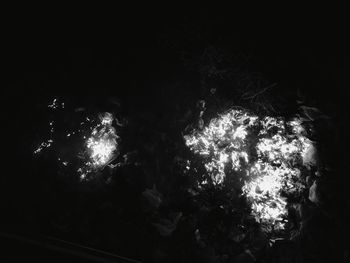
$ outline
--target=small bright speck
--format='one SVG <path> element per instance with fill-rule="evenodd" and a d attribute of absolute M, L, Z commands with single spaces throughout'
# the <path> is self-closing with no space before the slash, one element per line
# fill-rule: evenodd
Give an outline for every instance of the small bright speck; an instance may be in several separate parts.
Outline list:
<path fill-rule="evenodd" d="M 39 146 L 34 152 L 34 154 L 37 154 L 41 152 L 44 148 L 48 148 L 52 145 L 53 141 L 53 140 L 50 139 L 45 142 L 42 142 Z"/>

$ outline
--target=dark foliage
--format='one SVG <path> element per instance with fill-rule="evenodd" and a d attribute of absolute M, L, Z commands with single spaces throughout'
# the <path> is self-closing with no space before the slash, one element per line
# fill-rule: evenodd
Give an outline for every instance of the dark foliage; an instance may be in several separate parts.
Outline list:
<path fill-rule="evenodd" d="M 346 82 L 342 55 L 335 53 L 335 47 L 324 50 L 316 38 L 299 43 L 304 36 L 285 34 L 279 38 L 275 33 L 239 32 L 230 31 L 230 22 L 220 16 L 208 18 L 204 10 L 199 21 L 184 16 L 177 22 L 171 21 L 158 26 L 147 36 L 140 34 L 141 43 L 137 36 L 124 46 L 81 48 L 45 47 L 14 45 L 6 61 L 9 70 L 7 86 L 5 120 L 9 125 L 6 138 L 10 147 L 1 177 L 1 232 L 51 236 L 147 262 L 344 262 L 348 259 L 348 249 L 342 239 L 348 237 L 347 161 L 345 151 L 347 117 L 345 93 L 341 88 Z M 250 216 L 248 206 L 240 195 L 239 182 L 231 182 L 223 189 L 209 188 L 199 193 L 195 186 L 196 176 L 202 172 L 185 172 L 184 166 L 187 159 L 194 158 L 184 144 L 183 135 L 191 129 L 205 124 L 219 112 L 223 112 L 233 106 L 248 108 L 262 115 L 287 116 L 300 115 L 306 122 L 313 125 L 312 139 L 317 142 L 320 160 L 317 175 L 311 171 L 307 181 L 310 187 L 316 180 L 318 201 L 315 205 L 307 196 L 291 210 L 296 225 L 279 240 L 272 240 Z M 115 113 L 124 125 L 120 130 L 120 159 L 127 158 L 123 166 L 113 169 L 105 169 L 92 181 L 82 182 L 72 173 L 59 167 L 55 159 L 47 152 L 39 159 L 33 160 L 32 152 L 35 144 L 45 131 L 48 117 L 43 110 L 52 96 L 60 96 L 72 109 L 83 108 L 92 113 L 108 111 Z M 75 113 L 64 119 L 64 127 L 75 124 Z"/>

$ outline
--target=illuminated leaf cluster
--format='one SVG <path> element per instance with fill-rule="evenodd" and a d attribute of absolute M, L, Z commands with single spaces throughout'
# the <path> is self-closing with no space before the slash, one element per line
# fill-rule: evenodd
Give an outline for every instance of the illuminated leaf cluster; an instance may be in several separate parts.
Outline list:
<path fill-rule="evenodd" d="M 309 150 L 313 149 L 311 141 L 306 138 L 301 121 L 296 118 L 287 122 L 284 118 L 268 117 L 262 118 L 241 109 L 234 109 L 220 115 L 210 121 L 208 125 L 201 130 L 196 130 L 184 137 L 186 144 L 194 154 L 201 156 L 206 172 L 209 176 L 212 183 L 217 186 L 223 185 L 228 176 L 237 176 L 243 173 L 244 184 L 242 191 L 251 205 L 252 213 L 257 221 L 277 230 L 284 229 L 287 213 L 287 200 L 284 194 L 302 190 L 303 184 L 300 168 L 303 164 L 303 159 Z M 207 184 L 206 179 L 198 184 Z"/>

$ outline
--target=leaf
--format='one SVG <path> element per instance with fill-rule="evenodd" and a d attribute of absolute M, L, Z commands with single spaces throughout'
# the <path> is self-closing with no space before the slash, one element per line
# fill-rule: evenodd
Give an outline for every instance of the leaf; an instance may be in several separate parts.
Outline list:
<path fill-rule="evenodd" d="M 152 189 L 147 188 L 142 194 L 143 196 L 149 203 L 152 207 L 157 208 L 161 205 L 162 201 L 162 197 L 161 193 L 157 190 L 155 185 L 154 184 Z"/>
<path fill-rule="evenodd" d="M 317 190 L 317 184 L 315 180 L 314 182 L 310 188 L 309 191 L 309 200 L 314 203 L 317 204 L 319 204 L 320 203 L 319 194 Z"/>
<path fill-rule="evenodd" d="M 318 108 L 314 107 L 307 106 L 303 105 L 304 106 L 300 106 L 300 108 L 305 115 L 308 119 L 313 121 L 317 119 L 323 119 L 321 118 L 329 119 L 330 117 L 321 112 Z"/>
<path fill-rule="evenodd" d="M 156 227 L 158 231 L 161 236 L 170 236 L 176 228 L 177 226 L 177 224 L 182 216 L 182 214 L 183 213 L 179 212 L 174 214 L 173 215 L 171 219 L 160 219 L 159 222 L 151 224 Z"/>

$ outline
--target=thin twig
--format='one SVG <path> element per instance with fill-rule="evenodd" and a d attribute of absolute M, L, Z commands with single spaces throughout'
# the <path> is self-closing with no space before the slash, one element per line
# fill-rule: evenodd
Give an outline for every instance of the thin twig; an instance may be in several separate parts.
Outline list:
<path fill-rule="evenodd" d="M 270 85 L 261 90 L 255 94 L 252 95 L 244 98 L 245 93 L 243 96 L 244 99 L 253 99 L 257 96 L 263 93 L 267 90 L 276 86 L 277 84 L 278 83 L 274 83 Z"/>

